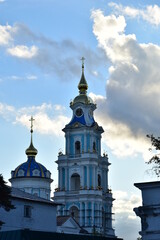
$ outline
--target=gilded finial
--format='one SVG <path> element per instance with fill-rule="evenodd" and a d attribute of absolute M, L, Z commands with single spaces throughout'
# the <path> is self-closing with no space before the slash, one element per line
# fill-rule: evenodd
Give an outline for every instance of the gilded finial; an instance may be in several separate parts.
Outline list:
<path fill-rule="evenodd" d="M 31 135 L 31 140 L 29 148 L 26 149 L 26 154 L 30 156 L 34 156 L 37 155 L 38 151 L 37 150 L 33 145 L 32 140 L 33 126 L 33 121 L 35 120 L 32 115 L 31 118 L 29 120 L 31 123 L 31 131 L 30 129 Z"/>
<path fill-rule="evenodd" d="M 82 71 L 84 71 L 84 62 L 85 58 L 83 57 L 81 58 L 82 64 Z"/>
<path fill-rule="evenodd" d="M 80 81 L 78 85 L 78 87 L 80 94 L 86 94 L 86 91 L 88 88 L 87 82 L 84 75 L 84 62 L 85 58 L 83 57 L 81 58 L 82 64 L 82 73 Z"/>
<path fill-rule="evenodd" d="M 33 130 L 33 121 L 35 121 L 35 120 L 32 115 L 31 118 L 28 120 L 31 121 L 31 129 L 30 131 L 32 134 Z"/>

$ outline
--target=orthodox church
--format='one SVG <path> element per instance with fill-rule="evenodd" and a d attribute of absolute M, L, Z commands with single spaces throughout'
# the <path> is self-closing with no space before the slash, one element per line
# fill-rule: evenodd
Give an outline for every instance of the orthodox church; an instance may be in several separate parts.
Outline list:
<path fill-rule="evenodd" d="M 11 182 L 11 199 L 12 203 L 16 208 L 10 211 L 6 211 L 2 208 L 0 208 L 0 213 L 1 219 L 4 223 L 0 229 L 1 232 L 10 231 L 17 231 L 27 229 L 33 231 L 56 232 L 57 228 L 56 219 L 56 214 L 57 204 L 50 200 L 50 194 L 51 190 L 50 186 L 52 181 L 51 177 L 51 173 L 41 164 L 36 161 L 35 158 L 38 152 L 36 148 L 34 147 L 32 139 L 33 129 L 33 119 L 31 116 L 31 139 L 30 146 L 26 149 L 27 161 L 21 164 L 13 171 L 11 171 L 11 179 L 8 180 Z M 15 239 L 10 237 L 9 239 Z"/>
<path fill-rule="evenodd" d="M 80 81 L 78 85 L 79 93 L 70 104 L 73 114 L 71 121 L 67 124 L 63 130 L 65 134 L 65 154 L 59 152 L 58 160 L 56 162 L 58 165 L 58 187 L 54 193 L 54 201 L 64 205 L 58 206 L 58 216 L 65 216 L 70 215 L 74 217 L 81 227 L 82 227 L 90 233 L 97 232 L 109 237 L 110 236 L 115 236 L 114 230 L 112 226 L 112 204 L 113 200 L 111 191 L 108 186 L 108 175 L 109 167 L 108 156 L 105 154 L 101 155 L 101 138 L 104 131 L 102 127 L 98 125 L 94 118 L 94 110 L 96 109 L 96 105 L 87 94 L 88 85 L 84 73 L 84 58 L 82 58 L 82 73 Z"/>
<path fill-rule="evenodd" d="M 32 116 L 30 120 L 31 122 L 31 139 L 30 146 L 26 149 L 27 161 L 19 165 L 15 170 L 11 172 L 11 179 L 9 180 L 14 188 L 17 188 L 28 193 L 33 194 L 39 197 L 44 198 L 49 200 L 50 198 L 50 194 L 51 190 L 50 186 L 52 181 L 50 171 L 48 170 L 41 164 L 36 161 L 35 158 L 38 152 L 36 148 L 33 145 L 32 139 L 33 129 L 33 122 L 34 120 Z"/>
<path fill-rule="evenodd" d="M 54 202 L 50 200 L 51 184 L 52 183 L 51 174 L 44 166 L 36 161 L 37 150 L 33 144 L 33 117 L 31 117 L 31 138 L 29 147 L 26 150 L 27 160 L 11 171 L 11 176 L 10 180 L 12 189 L 12 201 L 17 208 L 8 213 L 1 210 L 3 216 L 6 223 L 3 227 L 1 231 L 10 230 L 25 229 L 46 231 L 59 232 L 69 233 L 71 228 L 76 228 L 72 233 L 77 232 L 93 234 L 99 234 L 108 237 L 112 239 L 116 239 L 114 230 L 112 226 L 112 204 L 114 200 L 111 191 L 108 186 L 108 179 L 109 163 L 107 154 L 101 155 L 101 138 L 104 131 L 102 127 L 98 125 L 94 118 L 94 112 L 97 106 L 87 94 L 88 85 L 84 73 L 84 58 L 82 58 L 82 73 L 80 81 L 78 85 L 79 93 L 70 104 L 73 114 L 71 121 L 64 127 L 63 131 L 65 134 L 65 154 L 59 152 L 57 163 L 58 165 L 58 188 L 55 190 L 53 198 Z M 56 225 L 56 208 L 57 210 L 57 223 L 66 220 L 62 225 Z M 15 226 L 15 218 L 18 225 Z M 44 219 L 47 221 L 39 222 Z"/>

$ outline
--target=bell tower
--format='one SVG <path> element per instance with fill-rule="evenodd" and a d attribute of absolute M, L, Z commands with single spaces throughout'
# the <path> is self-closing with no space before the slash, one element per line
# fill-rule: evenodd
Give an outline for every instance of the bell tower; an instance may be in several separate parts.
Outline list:
<path fill-rule="evenodd" d="M 73 216 L 80 225 L 82 227 L 90 233 L 98 232 L 106 236 L 116 236 L 112 227 L 112 204 L 113 200 L 111 190 L 108 189 L 108 168 L 110 164 L 108 161 L 108 156 L 106 155 L 101 156 L 101 136 L 104 131 L 102 127 L 94 120 L 94 112 L 96 108 L 96 104 L 92 100 L 87 94 L 88 85 L 84 73 L 84 58 L 82 58 L 82 72 L 80 81 L 78 85 L 79 95 L 75 97 L 73 101 L 70 102 L 70 107 L 73 113 L 71 121 L 67 124 L 63 130 L 65 134 L 65 153 L 59 152 L 58 159 L 56 162 L 58 165 L 58 187 L 54 193 L 54 198 L 55 202 L 63 204 L 62 206 L 58 206 L 58 216 L 64 216 L 69 215 Z"/>

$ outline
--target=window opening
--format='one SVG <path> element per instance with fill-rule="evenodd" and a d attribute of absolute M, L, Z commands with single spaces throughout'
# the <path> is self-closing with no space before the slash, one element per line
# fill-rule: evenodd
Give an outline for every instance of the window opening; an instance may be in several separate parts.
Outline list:
<path fill-rule="evenodd" d="M 24 205 L 24 217 L 31 218 L 31 206 Z"/>
<path fill-rule="evenodd" d="M 93 142 L 93 152 L 96 152 L 96 144 L 97 143 Z"/>
<path fill-rule="evenodd" d="M 101 187 L 101 177 L 99 173 L 98 176 L 98 186 Z"/>
<path fill-rule="evenodd" d="M 76 206 L 72 206 L 70 209 L 70 214 L 79 224 L 79 211 L 77 207 Z"/>
<path fill-rule="evenodd" d="M 75 144 L 75 154 L 80 154 L 80 141 L 76 141 Z"/>
<path fill-rule="evenodd" d="M 79 174 L 76 173 L 72 175 L 71 178 L 71 190 L 75 191 L 79 191 L 80 189 L 80 178 Z"/>

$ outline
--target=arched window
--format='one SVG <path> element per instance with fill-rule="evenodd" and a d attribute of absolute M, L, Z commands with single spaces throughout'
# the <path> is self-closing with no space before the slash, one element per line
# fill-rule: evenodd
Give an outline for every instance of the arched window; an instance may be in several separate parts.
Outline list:
<path fill-rule="evenodd" d="M 71 190 L 75 191 L 79 191 L 80 187 L 80 178 L 79 174 L 75 173 L 71 176 Z"/>
<path fill-rule="evenodd" d="M 24 172 L 21 168 L 18 172 L 18 176 L 24 176 Z"/>
<path fill-rule="evenodd" d="M 101 177 L 99 173 L 98 176 L 98 186 L 101 187 Z"/>
<path fill-rule="evenodd" d="M 93 152 L 96 152 L 96 144 L 94 140 L 93 145 Z"/>
<path fill-rule="evenodd" d="M 33 176 L 40 176 L 40 171 L 38 169 L 34 169 L 32 172 Z"/>
<path fill-rule="evenodd" d="M 70 214 L 79 224 L 79 211 L 77 207 L 76 206 L 72 206 L 70 209 Z"/>
<path fill-rule="evenodd" d="M 62 168 L 62 188 L 65 188 L 65 170 L 66 169 Z"/>
<path fill-rule="evenodd" d="M 76 141 L 75 144 L 75 154 L 80 154 L 80 149 L 81 145 L 80 147 L 80 141 Z"/>

